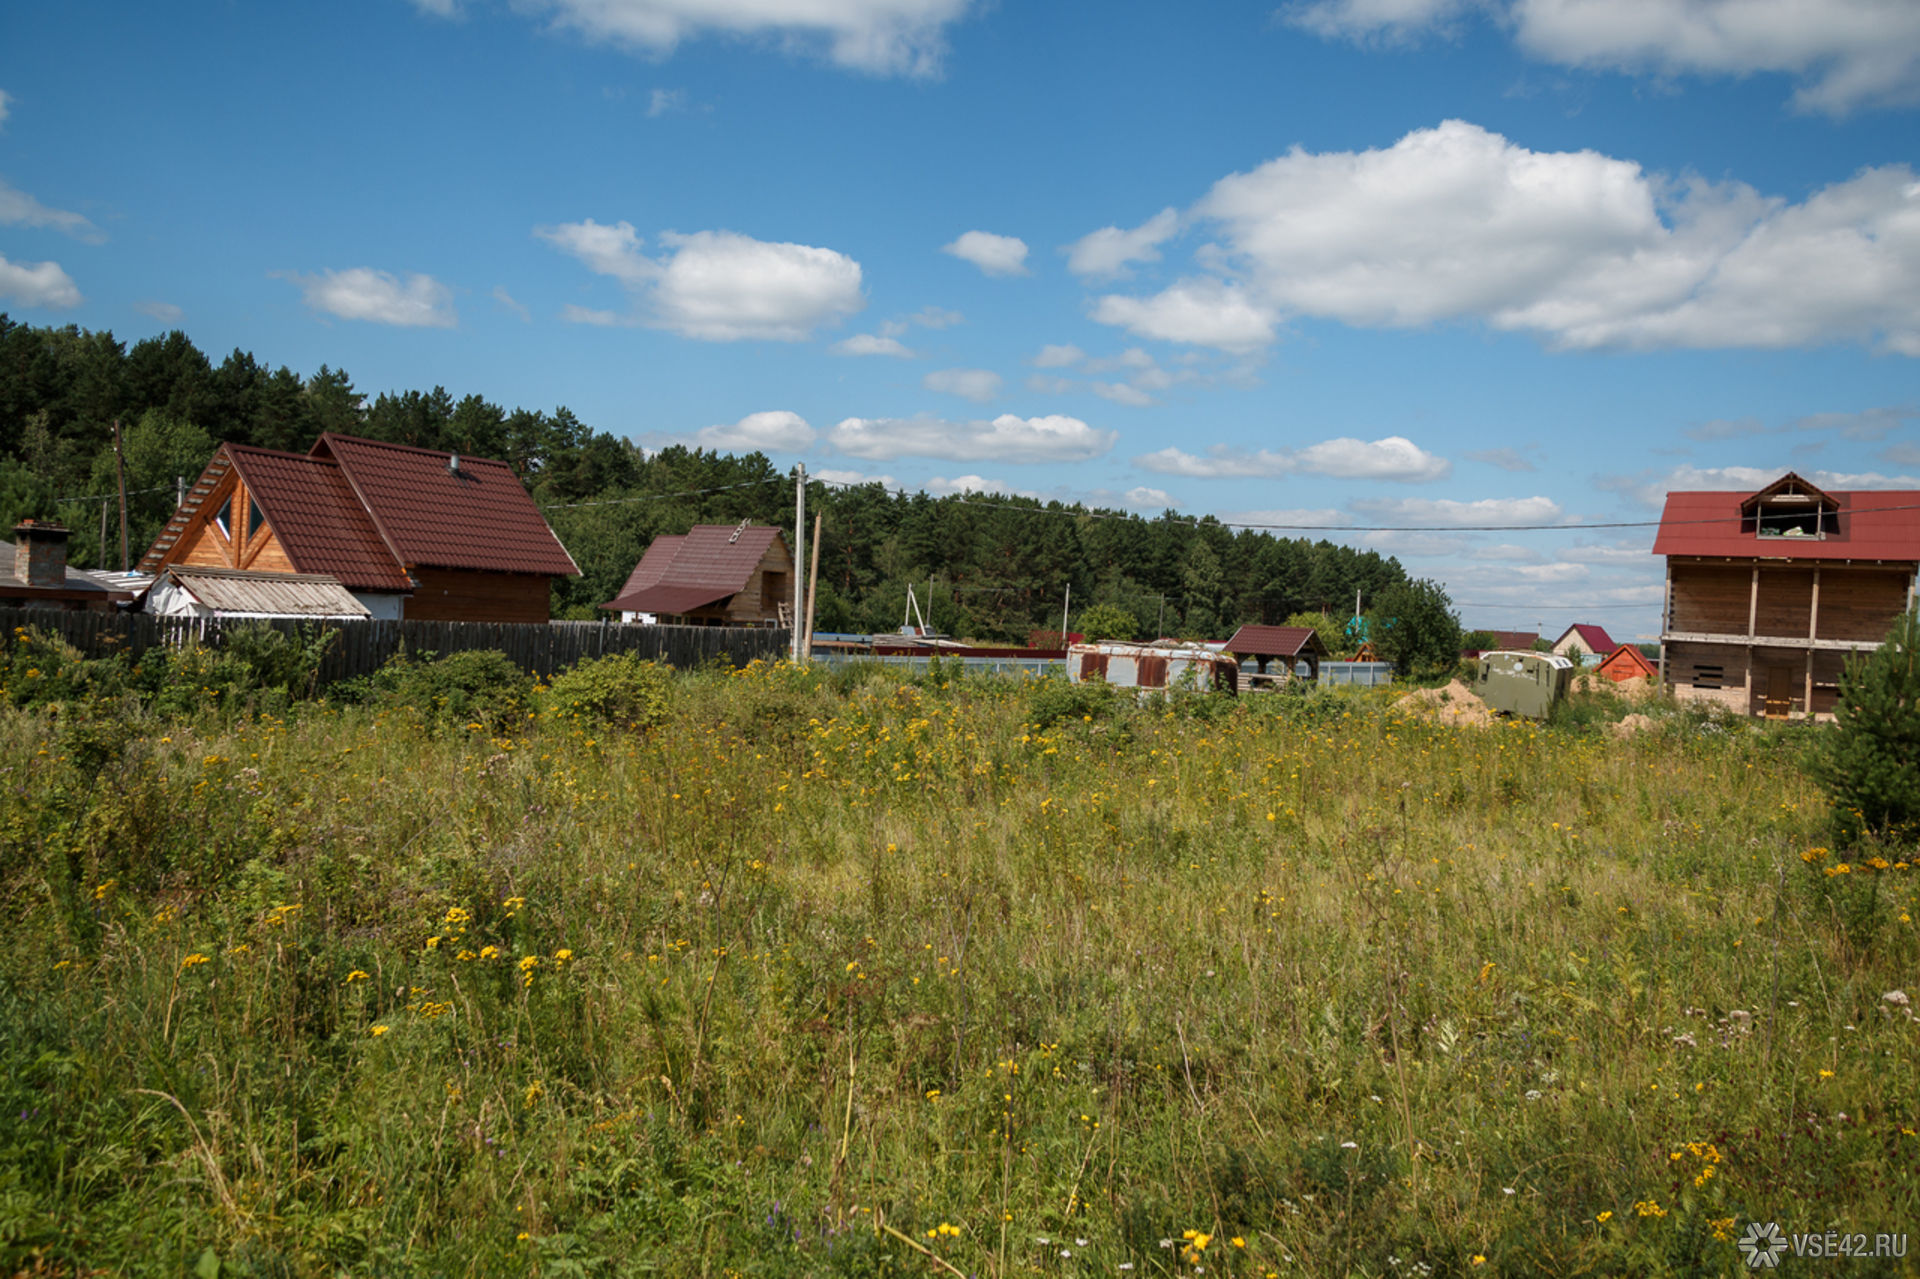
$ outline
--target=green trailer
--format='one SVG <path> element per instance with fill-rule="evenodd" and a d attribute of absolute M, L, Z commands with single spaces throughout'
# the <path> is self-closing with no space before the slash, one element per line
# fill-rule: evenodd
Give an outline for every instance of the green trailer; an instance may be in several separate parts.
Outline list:
<path fill-rule="evenodd" d="M 1503 650 L 1483 653 L 1480 657 L 1472 690 L 1491 710 L 1534 719 L 1545 719 L 1552 705 L 1567 695 L 1576 667 L 1569 659 L 1551 653 Z"/>

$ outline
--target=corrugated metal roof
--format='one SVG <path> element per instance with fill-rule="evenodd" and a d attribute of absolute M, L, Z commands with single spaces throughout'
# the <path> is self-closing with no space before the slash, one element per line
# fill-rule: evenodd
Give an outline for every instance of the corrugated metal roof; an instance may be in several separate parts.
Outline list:
<path fill-rule="evenodd" d="M 1603 628 L 1594 624 L 1573 624 L 1556 640 L 1556 645 L 1566 639 L 1569 634 L 1578 634 L 1591 652 L 1604 656 L 1614 651 L 1618 646 Z"/>
<path fill-rule="evenodd" d="M 745 590 L 766 552 L 778 541 L 785 543 L 780 530 L 769 526 L 695 525 L 686 535 L 656 537 L 618 597 L 598 607 L 612 611 L 640 611 L 656 613 L 682 613 Z M 651 577 L 636 589 L 635 582 Z M 697 602 L 686 602 L 705 592 Z"/>
<path fill-rule="evenodd" d="M 679 546 L 684 540 L 684 535 L 662 535 L 653 540 L 617 595 L 623 597 L 657 584 L 670 564 Z"/>
<path fill-rule="evenodd" d="M 1324 645 L 1313 628 L 1280 626 L 1242 625 L 1224 645 L 1225 650 L 1241 657 L 1294 657 L 1309 652 L 1325 653 Z"/>
<path fill-rule="evenodd" d="M 449 467 L 455 454 L 326 433 L 314 444 L 312 456 L 336 461 L 369 512 L 390 550 L 404 565 L 574 576 L 580 572 L 510 467 L 501 461 L 459 456 L 457 467 Z"/>
<path fill-rule="evenodd" d="M 735 592 L 723 589 L 717 590 L 709 586 L 654 585 L 599 606 L 610 611 L 662 614 L 683 614 L 700 607 L 730 598 Z"/>
<path fill-rule="evenodd" d="M 318 574 L 279 574 L 173 564 L 164 569 L 160 580 L 171 578 L 205 608 L 227 615 L 319 617 L 370 617 L 370 613 L 335 576 Z"/>
<path fill-rule="evenodd" d="M 337 464 L 328 459 L 227 443 L 222 449 L 258 505 L 292 565 L 302 573 L 331 575 L 352 588 L 405 593 L 412 585 Z"/>
<path fill-rule="evenodd" d="M 1819 537 L 1760 536 L 1742 530 L 1741 504 L 1753 494 L 1734 491 L 1677 491 L 1668 493 L 1653 555 L 1810 560 L 1874 560 L 1904 562 L 1920 561 L 1920 490 L 1883 490 L 1828 493 L 1839 506 L 1838 532 Z"/>

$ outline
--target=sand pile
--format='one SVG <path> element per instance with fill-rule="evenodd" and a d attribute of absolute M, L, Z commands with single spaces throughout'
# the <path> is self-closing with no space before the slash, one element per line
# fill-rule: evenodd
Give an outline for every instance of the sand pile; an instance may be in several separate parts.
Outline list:
<path fill-rule="evenodd" d="M 1455 726 L 1486 726 L 1494 723 L 1494 716 L 1483 701 L 1473 694 L 1464 683 L 1456 679 L 1443 688 L 1418 690 L 1395 701 L 1393 709 L 1402 714 L 1430 719 L 1439 723 Z"/>
<path fill-rule="evenodd" d="M 1621 739 L 1629 738 L 1641 732 L 1650 731 L 1653 727 L 1653 721 L 1644 714 L 1634 713 L 1625 717 L 1610 728 L 1612 735 Z"/>

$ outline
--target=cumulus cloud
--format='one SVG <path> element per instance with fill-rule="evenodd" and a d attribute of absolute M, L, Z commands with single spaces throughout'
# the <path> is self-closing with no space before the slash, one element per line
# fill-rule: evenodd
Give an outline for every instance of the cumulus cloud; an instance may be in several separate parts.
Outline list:
<path fill-rule="evenodd" d="M 404 327 L 453 327 L 457 322 L 450 289 L 430 276 L 413 272 L 403 279 L 388 272 L 365 267 L 324 271 L 315 274 L 279 273 L 300 288 L 307 306 L 317 312 L 339 318 Z"/>
<path fill-rule="evenodd" d="M 91 221 L 81 214 L 46 206 L 29 194 L 21 191 L 0 179 L 0 225 L 52 229 L 87 243 L 102 243 L 106 237 Z"/>
<path fill-rule="evenodd" d="M 1439 527 L 1451 528 L 1485 526 L 1502 527 L 1555 524 L 1561 522 L 1564 511 L 1558 503 L 1543 495 L 1523 498 L 1492 498 L 1467 501 L 1443 499 L 1359 499 L 1350 504 L 1353 510 L 1377 522 L 1422 528 Z"/>
<path fill-rule="evenodd" d="M 1526 53 L 1556 65 L 1660 74 L 1743 75 L 1774 71 L 1799 78 L 1794 103 L 1800 109 L 1841 115 L 1861 106 L 1896 106 L 1920 99 L 1920 8 L 1900 0 L 1555 0 L 1309 0 L 1282 10 L 1288 21 L 1321 36 L 1363 42 L 1406 43 L 1430 32 L 1449 33 L 1470 15 L 1483 14 L 1510 31 Z"/>
<path fill-rule="evenodd" d="M 1031 362 L 1035 368 L 1059 368 L 1072 366 L 1085 358 L 1085 352 L 1074 344 L 1049 344 L 1043 346 Z"/>
<path fill-rule="evenodd" d="M 608 43 L 651 56 L 666 56 L 682 41 L 710 34 L 766 41 L 779 48 L 823 56 L 837 65 L 873 74 L 937 75 L 945 48 L 945 28 L 965 14 L 971 0 L 807 0 L 803 3 L 771 3 L 766 0 L 532 0 L 533 6 L 551 13 L 557 26 L 574 30 L 590 41 Z"/>
<path fill-rule="evenodd" d="M 846 418 L 829 432 L 829 441 L 835 449 L 850 456 L 881 461 L 910 456 L 966 461 L 989 460 L 1014 463 L 1079 461 L 1101 456 L 1112 448 L 1118 433 L 1095 428 L 1079 419 L 1059 414 L 1025 418 L 1005 413 L 991 420 L 953 421 L 928 417 L 879 419 Z"/>
<path fill-rule="evenodd" d="M 942 252 L 971 263 L 990 276 L 1013 276 L 1028 274 L 1025 262 L 1029 248 L 1021 239 L 971 229 L 941 248 Z"/>
<path fill-rule="evenodd" d="M 1792 347 L 1849 339 L 1920 356 L 1920 182 L 1906 164 L 1869 168 L 1796 204 L 1763 195 L 1746 184 L 1649 176 L 1638 164 L 1592 152 L 1534 152 L 1466 121 L 1449 121 L 1373 151 L 1315 154 L 1300 149 L 1217 183 L 1193 212 L 1220 234 L 1220 243 L 1200 257 L 1215 275 L 1188 278 L 1149 298 L 1107 296 L 1094 305 L 1093 318 L 1148 336 L 1235 351 L 1264 345 L 1285 315 L 1314 315 L 1361 327 L 1413 327 L 1476 318 L 1497 329 L 1533 333 L 1563 348 Z"/>
<path fill-rule="evenodd" d="M 1220 517 L 1222 522 L 1232 526 L 1287 530 L 1292 529 L 1329 529 L 1342 527 L 1353 523 L 1352 517 L 1344 512 L 1329 508 L 1271 508 L 1225 512 Z"/>
<path fill-rule="evenodd" d="M 1793 470 L 1820 488 L 1836 491 L 1920 488 L 1920 476 L 1909 474 L 1887 474 L 1875 471 L 1859 472 L 1793 468 L 1786 465 L 1705 467 L 1684 464 L 1663 472 L 1646 470 L 1634 473 L 1597 476 L 1593 482 L 1597 489 L 1618 494 L 1627 501 L 1652 510 L 1663 507 L 1668 493 L 1676 491 L 1721 491 L 1754 492 Z"/>
<path fill-rule="evenodd" d="M 177 325 L 184 316 L 184 311 L 178 305 L 158 300 L 146 300 L 134 304 L 134 309 L 140 313 L 168 325 Z"/>
<path fill-rule="evenodd" d="M 1419 483 L 1445 479 L 1451 472 L 1451 463 L 1397 435 L 1369 442 L 1347 437 L 1332 439 L 1299 449 L 1251 450 L 1223 445 L 1212 446 L 1203 457 L 1171 446 L 1134 459 L 1134 464 L 1153 472 L 1197 478 L 1276 478 L 1294 474 L 1315 474 L 1329 477 Z"/>
<path fill-rule="evenodd" d="M 1068 269 L 1076 275 L 1085 277 L 1110 278 L 1125 274 L 1132 263 L 1160 260 L 1158 246 L 1176 233 L 1179 221 L 1177 211 L 1168 207 L 1136 228 L 1126 229 L 1110 226 L 1094 231 L 1064 250 L 1068 255 Z"/>
<path fill-rule="evenodd" d="M 800 452 L 812 446 L 818 434 L 800 415 L 784 410 L 753 412 L 734 424 L 709 426 L 696 433 L 696 441 L 702 447 L 718 451 Z"/>
<path fill-rule="evenodd" d="M 849 356 L 883 356 L 912 359 L 915 353 L 893 337 L 870 334 L 857 334 L 840 341 L 829 348 L 832 353 Z"/>
<path fill-rule="evenodd" d="M 15 263 L 0 255 L 0 299 L 10 300 L 22 306 L 50 308 L 67 308 L 79 305 L 83 299 L 75 283 L 55 261 Z"/>
<path fill-rule="evenodd" d="M 949 369 L 930 372 L 921 380 L 925 389 L 945 394 L 951 394 L 982 403 L 990 401 L 998 395 L 1003 385 L 1000 375 L 989 370 L 971 369 Z"/>
<path fill-rule="evenodd" d="M 762 241 L 730 231 L 661 234 L 664 257 L 647 257 L 634 226 L 624 221 L 608 226 L 591 220 L 536 228 L 535 235 L 598 273 L 619 282 L 645 311 L 644 322 L 693 338 L 712 341 L 751 339 L 802 341 L 818 327 L 836 322 L 864 307 L 861 266 L 853 259 L 828 248 Z M 597 313 L 571 308 L 571 319 L 598 323 Z"/>
<path fill-rule="evenodd" d="M 950 478 L 935 476 L 925 481 L 923 489 L 934 496 L 943 496 L 973 493 L 986 495 L 1011 494 L 1022 496 L 1034 496 L 1030 493 L 1020 492 L 1003 479 L 989 479 L 976 474 L 971 474 Z"/>

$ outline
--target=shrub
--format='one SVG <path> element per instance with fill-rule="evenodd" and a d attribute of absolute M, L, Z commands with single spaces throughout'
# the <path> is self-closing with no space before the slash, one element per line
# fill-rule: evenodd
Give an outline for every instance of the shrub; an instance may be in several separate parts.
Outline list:
<path fill-rule="evenodd" d="M 1920 835 L 1920 611 L 1910 610 L 1897 621 L 1880 648 L 1862 660 L 1850 660 L 1843 673 L 1835 713 L 1837 728 L 1823 736 L 1810 754 L 1809 769 L 1826 792 L 1832 806 L 1836 840 L 1847 846 L 1869 833 L 1898 840 Z"/>
<path fill-rule="evenodd" d="M 500 651 L 482 650 L 456 653 L 434 661 L 431 653 L 420 659 L 402 651 L 387 662 L 373 675 L 334 686 L 332 693 L 338 700 L 382 706 L 406 706 L 415 709 L 430 721 L 477 722 L 496 732 L 523 717 L 532 688 L 532 679 Z"/>
<path fill-rule="evenodd" d="M 1084 610 L 1077 620 L 1077 628 L 1082 634 L 1086 643 L 1097 643 L 1107 640 L 1132 641 L 1138 633 L 1138 622 L 1132 613 L 1114 604 L 1097 604 Z"/>
<path fill-rule="evenodd" d="M 598 722 L 649 729 L 663 720 L 668 712 L 670 668 L 628 654 L 617 654 L 583 661 L 553 680 L 543 700 L 550 712 L 575 713 Z"/>
<path fill-rule="evenodd" d="M 1034 683 L 1029 699 L 1029 715 L 1034 728 L 1045 729 L 1061 719 L 1105 719 L 1133 701 L 1127 693 L 1101 680 L 1073 683 L 1057 679 L 1047 679 Z"/>

